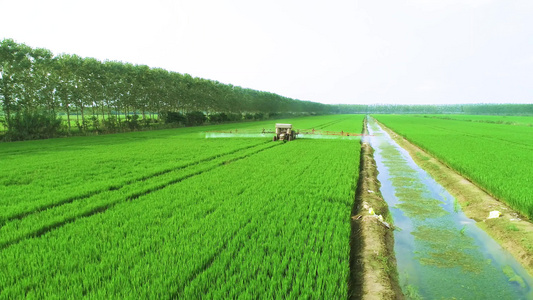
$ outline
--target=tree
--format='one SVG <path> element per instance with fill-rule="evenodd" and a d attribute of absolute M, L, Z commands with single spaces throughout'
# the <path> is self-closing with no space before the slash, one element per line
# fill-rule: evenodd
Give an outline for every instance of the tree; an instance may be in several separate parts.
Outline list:
<path fill-rule="evenodd" d="M 4 39 L 0 44 L 0 91 L 2 102 L 2 108 L 5 113 L 6 124 L 9 131 L 11 117 L 12 113 L 20 110 L 19 102 L 24 98 L 24 86 L 28 81 L 28 75 L 31 68 L 31 63 L 30 56 L 31 48 L 23 44 L 17 44 L 11 39 Z"/>
<path fill-rule="evenodd" d="M 213 122 L 241 120 L 244 113 L 251 120 L 259 116 L 308 112 L 321 113 L 330 111 L 329 106 L 322 104 L 296 100 L 272 93 L 243 88 L 189 75 L 146 66 L 112 61 L 101 62 L 93 58 L 83 58 L 76 55 L 64 54 L 55 56 L 47 49 L 33 49 L 23 44 L 19 44 L 10 39 L 6 39 L 0 42 L 0 101 L 8 131 L 14 116 L 33 124 L 37 120 L 46 121 L 36 115 L 43 114 L 67 113 L 67 133 L 71 133 L 71 119 L 75 115 L 76 126 L 83 132 L 89 130 L 89 119 L 93 130 L 101 130 L 99 117 L 101 113 L 103 125 L 112 130 L 116 128 L 136 129 L 140 124 L 147 126 L 154 120 L 154 113 L 160 115 L 166 112 L 179 113 L 185 118 L 182 122 L 188 125 L 204 124 L 207 113 Z M 127 122 L 122 122 L 121 114 L 125 114 Z M 141 113 L 142 121 L 137 122 Z M 137 116 L 129 118 L 130 114 Z"/>

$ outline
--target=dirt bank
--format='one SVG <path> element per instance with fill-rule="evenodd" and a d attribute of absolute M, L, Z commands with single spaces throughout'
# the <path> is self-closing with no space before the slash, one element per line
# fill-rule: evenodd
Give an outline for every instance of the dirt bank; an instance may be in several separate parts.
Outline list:
<path fill-rule="evenodd" d="M 476 221 L 478 226 L 484 230 L 519 261 L 530 274 L 533 275 L 533 224 L 525 218 L 505 204 L 499 201 L 462 176 L 418 147 L 414 145 L 382 124 L 378 122 L 382 128 L 386 130 L 397 143 L 403 148 L 407 150 L 418 165 L 426 171 L 453 196 L 455 197 L 465 214 L 470 218 Z M 499 211 L 503 213 L 501 217 L 496 219 L 488 219 L 489 213 L 494 210 Z"/>
<path fill-rule="evenodd" d="M 380 184 L 377 178 L 378 174 L 373 156 L 373 150 L 368 143 L 362 143 L 360 168 L 360 172 L 355 204 L 352 213 L 352 222 L 351 251 L 350 263 L 351 273 L 349 294 L 351 299 L 404 299 L 399 285 L 394 252 L 394 241 L 392 224 L 389 225 L 390 220 L 388 208 L 380 193 Z M 382 216 L 384 222 L 380 221 L 378 215 Z M 375 214 L 369 213 L 371 207 Z"/>

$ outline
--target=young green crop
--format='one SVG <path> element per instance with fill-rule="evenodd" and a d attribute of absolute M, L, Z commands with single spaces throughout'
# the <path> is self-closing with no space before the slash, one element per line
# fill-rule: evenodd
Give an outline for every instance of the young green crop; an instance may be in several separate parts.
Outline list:
<path fill-rule="evenodd" d="M 378 120 L 396 132 L 435 156 L 463 175 L 476 183 L 498 198 L 504 201 L 528 217 L 533 218 L 533 202 L 531 198 L 533 191 L 533 185 L 531 179 L 533 175 L 533 155 L 533 127 L 523 126 L 511 126 L 503 124 L 493 124 L 408 116 L 375 115 Z"/>
<path fill-rule="evenodd" d="M 438 114 L 436 115 L 420 115 L 421 117 L 428 118 L 433 118 L 449 120 L 457 120 L 469 122 L 489 123 L 498 124 L 512 125 L 525 126 L 533 126 L 533 116 L 505 116 L 483 115 L 448 115 Z"/>
<path fill-rule="evenodd" d="M 303 129 L 317 125 L 345 120 L 351 116 L 319 116 L 300 119 L 230 124 L 225 125 L 121 134 L 63 139 L 53 139 L 22 143 L 4 143 L 0 149 L 0 187 L 0 224 L 11 219 L 73 201 L 80 198 L 84 199 L 109 190 L 115 190 L 134 181 L 143 180 L 171 170 L 210 159 L 226 153 L 260 144 L 269 140 L 235 138 L 231 139 L 205 139 L 202 132 L 209 130 L 227 130 L 242 129 L 261 132 L 263 128 L 273 129 L 275 122 L 293 122 L 296 128 Z M 360 127 L 361 122 L 351 122 L 346 122 L 356 124 Z"/>
<path fill-rule="evenodd" d="M 348 290 L 350 219 L 358 173 L 360 143 L 355 140 L 298 140 L 286 143 L 269 141 L 265 139 L 206 139 L 196 132 L 175 133 L 165 137 L 162 132 L 150 141 L 143 140 L 148 136 L 131 134 L 114 137 L 117 143 L 123 142 L 125 161 L 113 163 L 119 168 L 134 162 L 139 162 L 134 178 L 116 189 L 106 189 L 101 193 L 42 211 L 37 211 L 6 222 L 0 230 L 0 298 L 32 297 L 37 298 L 78 298 L 82 297 L 107 298 L 320 298 L 329 299 L 346 298 Z M 59 169 L 62 158 L 69 157 L 69 168 L 108 153 L 108 160 L 121 157 L 106 150 L 115 149 L 115 143 L 97 143 L 102 137 L 94 137 L 86 143 L 80 141 L 72 155 L 65 156 L 50 145 L 48 156 L 42 163 L 51 166 L 55 160 Z M 350 130 L 362 130 L 362 116 L 328 116 L 287 121 L 309 128 L 322 126 L 326 130 L 349 130 L 341 127 L 344 122 L 353 126 Z M 42 183 L 59 182 L 64 174 L 50 171 Z M 154 164 L 161 170 L 173 169 L 165 173 L 154 176 L 155 168 L 142 168 Z M 34 202 L 45 201 L 48 196 L 33 194 L 28 190 Z M 21 201 L 21 211 L 29 211 L 31 201 Z M 31 158 L 48 151 L 33 148 Z M 190 165 L 184 166 L 176 162 L 180 156 Z M 27 142 L 28 148 L 41 141 Z M 19 170 L 30 170 L 29 163 Z M 64 183 L 63 188 L 76 188 Z M 179 145 L 172 152 L 171 144 Z M 105 187 L 108 180 L 100 180 Z M 116 177 L 124 176 L 117 170 Z M 101 174 L 112 180 L 113 176 Z M 101 166 L 95 170 L 107 170 Z"/>
<path fill-rule="evenodd" d="M 109 139 L 79 138 L 87 142 L 76 144 L 45 145 L 41 148 L 28 149 L 24 151 L 6 151 L 8 147 L 3 151 L 2 168 L 0 172 L 0 185 L 4 186 L 0 191 L 0 225 L 7 220 L 52 207 L 108 191 L 117 189 L 131 182 L 141 180 L 223 154 L 261 144 L 264 140 L 237 139 L 232 141 L 217 141 L 200 139 L 186 140 L 177 138 L 172 134 L 165 137 L 156 139 L 145 136 L 139 139 L 116 136 L 114 143 Z M 62 143 L 66 140 L 56 140 Z"/>

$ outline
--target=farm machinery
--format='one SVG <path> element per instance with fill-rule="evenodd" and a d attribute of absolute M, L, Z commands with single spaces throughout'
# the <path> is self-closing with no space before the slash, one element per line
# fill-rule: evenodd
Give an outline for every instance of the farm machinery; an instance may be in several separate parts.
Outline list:
<path fill-rule="evenodd" d="M 226 131 L 210 131 L 206 132 L 206 138 L 229 137 L 265 137 L 270 134 L 274 134 L 272 141 L 282 141 L 286 142 L 295 140 L 297 138 L 326 139 L 356 139 L 364 135 L 360 133 L 353 133 L 341 131 L 340 132 L 332 131 L 327 131 L 311 129 L 303 130 L 295 130 L 291 124 L 280 123 L 276 123 L 274 131 L 264 129 L 259 133 L 256 131 L 238 129 Z"/>
<path fill-rule="evenodd" d="M 281 140 L 282 141 L 289 141 L 293 140 L 297 137 L 298 133 L 292 130 L 292 124 L 288 124 L 276 123 L 275 126 L 275 134 L 273 138 L 273 141 Z"/>

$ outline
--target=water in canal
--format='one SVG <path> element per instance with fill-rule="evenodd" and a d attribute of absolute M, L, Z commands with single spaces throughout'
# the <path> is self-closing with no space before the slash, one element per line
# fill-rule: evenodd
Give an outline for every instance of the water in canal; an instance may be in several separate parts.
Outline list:
<path fill-rule="evenodd" d="M 404 294 L 413 299 L 533 299 L 533 280 L 517 261 L 482 230 L 476 226 L 475 221 L 466 217 L 453 197 L 428 174 L 415 163 L 406 150 L 400 147 L 372 118 L 368 118 L 368 130 L 372 136 L 365 138 L 375 150 L 374 156 L 379 173 L 378 178 L 381 183 L 381 192 L 389 207 L 394 225 L 398 228 L 394 233 L 397 264 L 400 281 Z"/>

